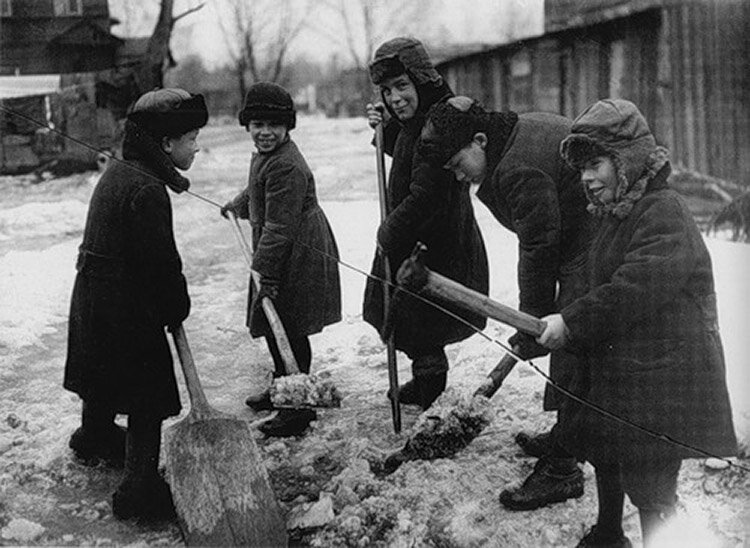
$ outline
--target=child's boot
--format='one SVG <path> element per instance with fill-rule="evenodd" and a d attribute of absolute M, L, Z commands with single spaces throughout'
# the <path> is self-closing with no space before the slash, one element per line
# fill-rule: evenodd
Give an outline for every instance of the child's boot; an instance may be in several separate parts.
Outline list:
<path fill-rule="evenodd" d="M 114 423 L 115 414 L 113 410 L 107 406 L 97 402 L 89 401 L 83 401 L 82 408 L 82 425 L 70 436 L 69 445 L 76 457 L 83 465 L 92 466 L 103 463 L 116 468 L 122 468 L 125 457 L 125 444 L 126 430 Z"/>
<path fill-rule="evenodd" d="M 276 437 L 283 437 L 296 436 L 302 434 L 312 421 L 318 419 L 315 410 L 302 408 L 304 409 L 280 409 L 275 417 L 259 425 L 258 429 L 267 436 Z"/>
<path fill-rule="evenodd" d="M 159 453 L 161 439 L 161 419 L 140 415 L 129 415 L 128 425 L 124 479 L 112 497 L 113 514 L 119 519 L 140 518 L 146 520 L 161 520 L 172 519 L 176 516 L 169 487 L 158 471 Z"/>
<path fill-rule="evenodd" d="M 418 402 L 423 410 L 427 410 L 437 398 L 445 389 L 447 382 L 447 373 L 443 372 L 438 374 L 421 376 L 417 377 L 416 381 L 418 393 Z"/>
<path fill-rule="evenodd" d="M 406 405 L 419 405 L 419 396 L 415 379 L 411 379 L 399 388 L 399 403 Z M 387 395 L 389 399 L 392 399 L 392 392 L 389 388 Z"/>

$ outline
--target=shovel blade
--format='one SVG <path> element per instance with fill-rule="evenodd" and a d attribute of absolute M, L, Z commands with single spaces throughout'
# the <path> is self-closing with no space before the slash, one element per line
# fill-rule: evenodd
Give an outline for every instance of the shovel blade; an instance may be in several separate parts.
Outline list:
<path fill-rule="evenodd" d="M 166 470 L 177 514 L 186 544 L 196 546 L 288 546 L 285 523 L 264 467 L 249 424 L 244 420 L 222 416 L 196 419 L 189 415 L 185 419 L 166 430 Z"/>

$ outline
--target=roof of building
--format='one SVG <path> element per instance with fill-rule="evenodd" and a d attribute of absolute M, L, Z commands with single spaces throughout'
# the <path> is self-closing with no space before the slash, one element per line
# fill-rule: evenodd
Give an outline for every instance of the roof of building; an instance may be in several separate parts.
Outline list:
<path fill-rule="evenodd" d="M 594 25 L 629 16 L 647 10 L 664 6 L 669 0 L 546 0 L 544 17 L 545 23 L 545 33 L 548 33 Z"/>

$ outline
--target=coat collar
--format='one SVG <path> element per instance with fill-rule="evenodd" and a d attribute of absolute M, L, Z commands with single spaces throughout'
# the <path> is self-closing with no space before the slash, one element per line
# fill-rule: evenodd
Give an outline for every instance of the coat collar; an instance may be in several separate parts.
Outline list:
<path fill-rule="evenodd" d="M 153 177 L 167 186 L 175 192 L 180 193 L 187 190 L 190 185 L 190 181 L 178 173 L 172 161 L 163 151 L 161 147 L 151 135 L 144 131 L 134 122 L 126 119 L 125 126 L 125 135 L 123 143 L 123 159 L 128 160 L 139 160 L 146 164 L 154 173 Z"/>

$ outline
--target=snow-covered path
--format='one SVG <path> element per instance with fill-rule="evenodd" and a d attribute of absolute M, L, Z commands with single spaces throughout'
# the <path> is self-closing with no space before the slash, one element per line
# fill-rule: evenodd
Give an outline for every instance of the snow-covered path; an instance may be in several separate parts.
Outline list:
<path fill-rule="evenodd" d="M 521 364 L 493 400 L 497 412 L 494 424 L 455 459 L 409 463 L 386 481 L 374 480 L 360 467 L 367 452 L 395 449 L 409 432 L 393 435 L 385 392 L 388 382 L 383 348 L 374 330 L 362 322 L 360 309 L 365 277 L 342 266 L 344 320 L 312 338 L 314 372 L 330 375 L 345 396 L 342 409 L 322 411 L 312 431 L 302 439 L 279 441 L 258 439 L 280 500 L 287 510 L 317 499 L 321 491 L 331 491 L 340 520 L 352 512 L 359 516 L 359 528 L 334 527 L 331 534 L 341 543 L 379 532 L 388 544 L 556 546 L 572 545 L 595 516 L 595 488 L 589 480 L 584 498 L 532 512 L 510 513 L 501 508 L 496 497 L 501 487 L 526 475 L 534 461 L 520 455 L 511 438 L 519 429 L 543 429 L 552 419 L 540 411 L 543 379 Z M 0 215 L 0 527 L 8 542 L 67 544 L 93 543 L 106 539 L 115 544 L 180 542 L 174 524 L 148 528 L 112 520 L 107 498 L 118 480 L 117 474 L 102 470 L 90 471 L 71 461 L 66 440 L 79 423 L 79 399 L 61 389 L 67 314 L 75 261 L 89 194 L 96 178 L 89 175 L 30 187 L 17 178 L 0 178 L 0 190 L 8 188 Z M 264 344 L 250 339 L 244 327 L 247 269 L 228 226 L 214 207 L 188 195 L 173 196 L 176 234 L 193 300 L 193 310 L 185 326 L 208 398 L 218 408 L 254 420 L 259 418 L 242 404 L 249 392 L 268 383 L 269 358 Z M 364 121 L 302 118 L 294 137 L 313 168 L 321 200 L 337 238 L 343 262 L 369 272 L 378 217 L 374 162 Z M 750 246 L 709 239 L 716 277 L 721 328 L 727 359 L 728 377 L 738 432 L 747 443 L 750 420 L 747 326 L 750 322 L 748 271 Z M 708 476 L 698 461 L 685 465 L 679 493 L 692 512 L 691 538 L 695 541 L 709 523 L 720 545 L 733 546 L 743 538 L 743 500 L 747 503 L 748 479 L 741 475 Z M 201 134 L 204 149 L 190 174 L 193 190 L 221 204 L 243 187 L 249 154 L 247 135 L 239 127 L 210 127 Z M 516 242 L 479 203 L 475 210 L 491 256 L 491 297 L 511 305 L 516 304 Z M 479 336 L 449 348 L 451 386 L 463 391 L 473 390 L 502 355 L 501 349 Z M 510 330 L 491 321 L 485 333 L 504 341 Z M 625 525 L 631 538 L 637 538 L 637 518 L 631 508 Z M 407 359 L 400 357 L 401 382 L 410 377 Z M 404 407 L 405 428 L 414 423 L 418 414 Z M 395 515 L 378 507 L 380 503 L 401 505 Z M 358 495 L 346 498 L 340 485 L 347 482 Z M 43 531 L 17 521 L 22 518 L 45 527 Z M 327 483 L 340 472 L 350 479 Z M 358 488 L 376 495 L 364 498 Z"/>

